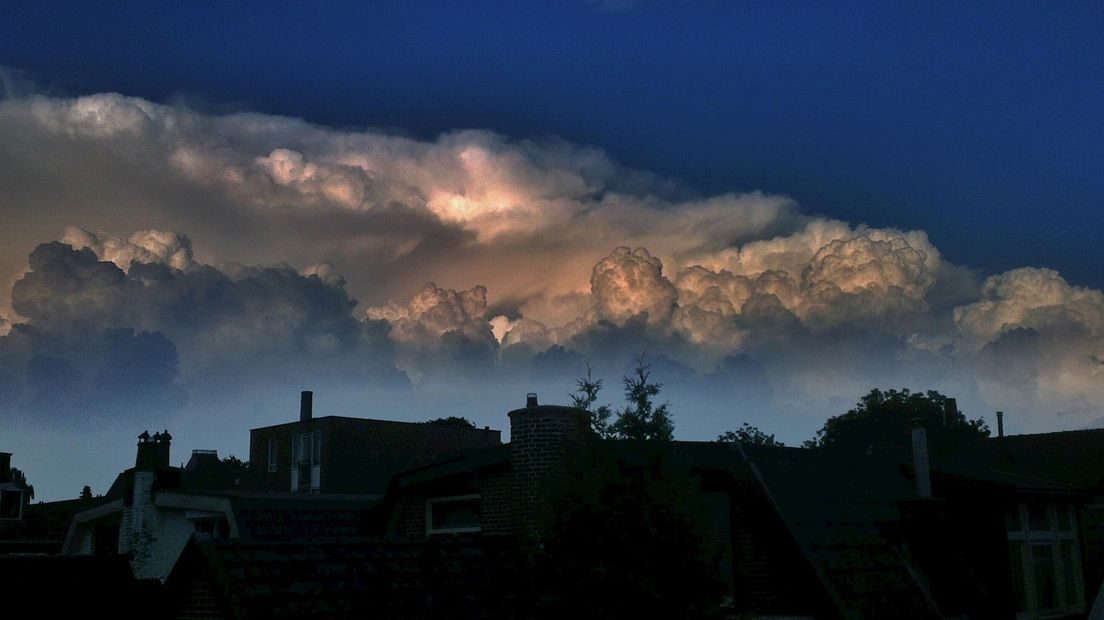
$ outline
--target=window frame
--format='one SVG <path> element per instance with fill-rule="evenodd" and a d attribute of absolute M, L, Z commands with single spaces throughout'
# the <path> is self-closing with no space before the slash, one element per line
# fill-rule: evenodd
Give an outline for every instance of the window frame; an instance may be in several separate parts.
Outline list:
<path fill-rule="evenodd" d="M 1078 534 L 1078 518 L 1076 505 L 1071 502 L 1046 501 L 1039 498 L 1029 498 L 1017 501 L 1013 509 L 1018 520 L 1019 529 L 1013 529 L 1012 512 L 1006 512 L 1005 519 L 1009 553 L 1013 552 L 1015 544 L 1019 544 L 1021 575 L 1012 575 L 1013 579 L 1022 579 L 1026 610 L 1017 610 L 1017 619 L 1054 618 L 1086 612 L 1086 604 L 1080 540 Z M 1051 559 L 1050 570 L 1054 576 L 1057 606 L 1041 609 L 1037 600 L 1036 573 L 1034 551 L 1038 547 L 1049 548 Z M 1045 504 L 1047 530 L 1032 529 L 1030 504 L 1037 504 L 1041 502 Z M 1071 551 L 1068 561 L 1071 574 L 1067 575 L 1063 547 Z M 1067 587 L 1072 586 L 1074 601 L 1068 601 Z M 1066 519 L 1065 530 L 1059 519 Z"/>
<path fill-rule="evenodd" d="M 468 494 L 464 495 L 444 496 L 427 498 L 425 502 L 425 530 L 427 536 L 449 534 L 480 533 L 482 529 L 482 503 L 480 494 Z M 439 504 L 470 502 L 475 500 L 477 508 L 476 512 L 479 524 L 475 526 L 452 528 L 444 528 L 434 529 L 433 524 L 433 506 Z"/>
<path fill-rule="evenodd" d="M 316 430 L 293 434 L 291 438 L 291 492 L 318 492 L 320 488 L 320 477 L 321 433 Z M 302 475 L 304 467 L 309 467 L 309 473 L 305 482 Z"/>

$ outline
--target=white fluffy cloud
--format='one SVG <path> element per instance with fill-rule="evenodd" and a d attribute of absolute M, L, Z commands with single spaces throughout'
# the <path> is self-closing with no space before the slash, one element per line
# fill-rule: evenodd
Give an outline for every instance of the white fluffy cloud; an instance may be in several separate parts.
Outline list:
<path fill-rule="evenodd" d="M 1052 271 L 1025 268 L 992 277 L 979 288 L 966 269 L 947 263 L 923 231 L 865 227 L 805 213 L 786 196 L 749 192 L 701 196 L 668 180 L 620 166 L 599 150 L 552 140 L 518 140 L 482 130 L 454 131 L 426 140 L 370 129 L 341 131 L 286 117 L 247 113 L 216 115 L 115 94 L 74 98 L 22 97 L 0 101 L 0 209 L 11 224 L 0 229 L 0 276 L 18 282 L 13 299 L 0 299 L 0 334 L 18 324 L 14 341 L 56 333 L 55 344 L 84 329 L 100 338 L 99 351 L 152 351 L 171 361 L 158 332 L 176 349 L 176 383 L 187 383 L 217 361 L 245 371 L 252 359 L 335 360 L 327 371 L 363 379 L 367 368 L 398 367 L 422 386 L 452 376 L 485 376 L 512 351 L 567 351 L 561 358 L 646 348 L 674 364 L 708 374 L 718 368 L 752 368 L 789 407 L 857 398 L 856 386 L 895 383 L 975 392 L 977 407 L 1013 409 L 1014 395 L 1041 428 L 1093 423 L 1104 407 L 1101 383 L 1104 293 L 1070 285 Z M 64 229 L 65 248 L 34 249 Z M 21 377 L 29 358 L 16 356 L 15 372 Z M 61 343 L 46 357 L 65 358 Z"/>

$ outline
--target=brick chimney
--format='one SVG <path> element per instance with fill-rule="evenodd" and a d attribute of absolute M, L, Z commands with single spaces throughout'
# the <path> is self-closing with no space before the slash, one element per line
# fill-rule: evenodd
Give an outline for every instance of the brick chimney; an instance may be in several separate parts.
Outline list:
<path fill-rule="evenodd" d="M 566 448 L 569 443 L 590 437 L 590 415 L 586 411 L 571 407 L 538 404 L 536 394 L 530 392 L 526 399 L 526 407 L 509 412 L 511 435 L 510 448 L 516 525 L 521 533 L 531 533 L 542 508 L 548 486 L 566 465 Z"/>
<path fill-rule="evenodd" d="M 129 502 L 125 502 L 120 527 L 119 552 L 131 555 L 131 568 L 138 578 L 149 578 L 155 576 L 160 568 L 152 565 L 151 550 L 156 543 L 155 533 L 159 530 L 160 515 L 153 503 L 152 490 L 159 477 L 170 469 L 170 457 L 171 435 L 166 431 L 156 433 L 151 437 L 146 430 L 138 438 L 138 449 Z"/>
<path fill-rule="evenodd" d="M 167 430 L 162 433 L 156 433 L 151 437 L 146 430 L 138 437 L 138 446 L 135 466 L 135 470 L 151 470 L 166 469 L 170 467 L 170 454 L 171 436 Z"/>
<path fill-rule="evenodd" d="M 301 391 L 300 422 L 308 422 L 312 420 L 313 408 L 313 391 Z"/>

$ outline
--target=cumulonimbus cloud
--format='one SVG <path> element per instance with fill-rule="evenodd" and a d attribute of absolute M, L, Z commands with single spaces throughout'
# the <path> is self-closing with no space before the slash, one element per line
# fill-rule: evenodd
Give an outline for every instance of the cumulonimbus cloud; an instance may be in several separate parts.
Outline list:
<path fill-rule="evenodd" d="M 0 182 L 6 189 L 0 203 L 15 225 L 0 232 L 0 276 L 16 282 L 11 299 L 0 302 L 0 329 L 14 330 L 0 344 L 0 385 L 28 384 L 32 358 L 37 376 L 90 377 L 127 354 L 159 356 L 159 384 L 182 387 L 219 372 L 279 374 L 281 363 L 300 372 L 311 366 L 356 382 L 404 373 L 417 384 L 505 372 L 506 365 L 646 349 L 703 377 L 731 377 L 735 369 L 754 369 L 756 381 L 770 383 L 778 409 L 845 403 L 873 385 L 899 384 L 960 390 L 979 407 L 1020 409 L 1041 428 L 1094 423 L 1102 414 L 1102 293 L 1070 285 L 1047 269 L 1016 269 L 981 282 L 970 271 L 947 262 L 923 231 L 865 227 L 805 213 L 786 196 L 749 192 L 702 196 L 667 179 L 620 166 L 601 151 L 552 139 L 518 140 L 481 130 L 454 131 L 428 141 L 376 130 L 337 130 L 290 118 L 252 113 L 213 114 L 111 93 L 75 98 L 25 96 L 0 102 Z M 65 342 L 94 351 L 90 364 L 68 362 Z M 60 243 L 35 247 L 65 229 Z"/>

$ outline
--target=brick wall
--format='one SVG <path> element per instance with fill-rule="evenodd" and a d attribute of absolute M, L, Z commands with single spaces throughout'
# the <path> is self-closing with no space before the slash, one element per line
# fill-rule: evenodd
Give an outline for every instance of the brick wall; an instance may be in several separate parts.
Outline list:
<path fill-rule="evenodd" d="M 550 479 L 562 472 L 565 464 L 565 447 L 567 442 L 584 439 L 589 432 L 589 414 L 585 411 L 567 407 L 537 405 L 512 411 L 508 414 L 511 422 L 511 465 L 513 472 L 512 489 L 515 511 L 514 519 L 519 532 L 531 531 L 544 502 L 544 490 Z"/>
<path fill-rule="evenodd" d="M 420 539 L 426 537 L 426 501 L 435 497 L 478 494 L 480 498 L 480 525 L 482 535 L 496 535 L 509 534 L 514 531 L 514 511 L 512 497 L 512 476 L 509 468 L 498 467 L 466 474 L 463 480 L 445 478 L 414 493 L 402 496 L 397 507 L 397 516 L 394 526 L 394 533 L 405 538 Z"/>

